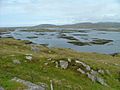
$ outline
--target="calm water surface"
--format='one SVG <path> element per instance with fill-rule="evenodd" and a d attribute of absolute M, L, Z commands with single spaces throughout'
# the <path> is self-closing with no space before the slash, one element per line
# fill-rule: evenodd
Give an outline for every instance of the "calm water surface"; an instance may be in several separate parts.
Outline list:
<path fill-rule="evenodd" d="M 35 43 L 40 44 L 47 44 L 49 48 L 50 47 L 55 47 L 70 48 L 78 51 L 85 52 L 92 52 L 105 53 L 109 54 L 112 53 L 116 53 L 120 52 L 120 32 L 106 31 L 101 31 L 97 30 L 85 29 L 82 33 L 82 29 L 80 32 L 75 31 L 66 33 L 61 33 L 63 34 L 68 35 L 66 36 L 71 36 L 81 41 L 86 42 L 92 41 L 92 40 L 96 38 L 100 39 L 113 40 L 113 42 L 108 43 L 104 45 L 94 45 L 88 46 L 90 45 L 81 46 L 75 45 L 68 43 L 68 39 L 60 38 L 59 39 L 60 33 L 61 35 L 60 30 L 62 29 L 58 29 L 58 31 L 54 32 L 27 32 L 19 30 L 15 30 L 15 31 L 10 33 L 14 38 L 24 40 L 29 40 Z M 29 37 L 36 37 L 34 38 L 27 38 Z"/>

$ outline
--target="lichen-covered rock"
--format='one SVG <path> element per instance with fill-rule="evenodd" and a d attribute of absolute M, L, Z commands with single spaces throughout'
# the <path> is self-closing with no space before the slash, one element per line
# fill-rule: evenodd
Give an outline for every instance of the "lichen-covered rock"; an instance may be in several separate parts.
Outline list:
<path fill-rule="evenodd" d="M 104 80 L 105 79 L 100 78 L 102 77 L 98 77 L 100 72 L 100 74 L 104 74 L 104 70 L 101 70 L 101 69 L 97 71 L 96 71 L 92 69 L 91 68 L 90 66 L 80 61 L 76 60 L 75 62 L 78 64 L 81 64 L 85 69 L 85 71 L 80 68 L 76 70 L 83 74 L 88 75 L 86 76 L 94 82 L 97 82 L 101 84 L 102 85 L 108 86 L 107 85 Z"/>
<path fill-rule="evenodd" d="M 87 65 L 84 63 L 80 61 L 76 60 L 75 62 L 82 65 L 82 66 L 86 67 Z"/>
<path fill-rule="evenodd" d="M 93 70 L 92 69 L 90 73 L 95 76 L 98 75 L 98 72 Z"/>
<path fill-rule="evenodd" d="M 97 82 L 101 84 L 101 85 L 108 86 L 107 83 L 105 83 L 104 79 L 103 79 L 96 74 L 99 74 L 95 72 L 97 71 L 92 70 L 92 73 L 87 73 L 88 78 L 92 80 L 93 82 Z"/>
<path fill-rule="evenodd" d="M 32 83 L 33 82 L 23 80 L 16 77 L 11 80 L 14 81 L 15 81 L 23 84 L 29 88 L 25 90 L 45 90 L 45 86 L 44 88 L 43 86 Z"/>
<path fill-rule="evenodd" d="M 85 71 L 80 68 L 78 68 L 77 71 L 83 74 L 85 74 Z"/>
<path fill-rule="evenodd" d="M 55 62 L 56 66 L 54 67 L 58 68 L 59 66 L 58 62 Z"/>
<path fill-rule="evenodd" d="M 93 75 L 89 73 L 87 73 L 88 78 L 92 80 L 94 83 L 96 81 L 96 77 Z"/>
<path fill-rule="evenodd" d="M 68 62 L 71 62 L 72 61 L 69 57 L 68 60 Z"/>
<path fill-rule="evenodd" d="M 100 83 L 101 85 L 108 86 L 105 82 L 104 79 L 101 78 L 97 76 L 96 79 L 96 81 Z"/>
<path fill-rule="evenodd" d="M 46 66 L 49 64 L 47 62 L 43 64 Z"/>
<path fill-rule="evenodd" d="M 32 60 L 32 56 L 26 56 L 26 59 L 30 61 Z"/>
<path fill-rule="evenodd" d="M 78 64 L 80 64 L 84 67 L 89 70 L 90 68 L 91 67 L 83 62 L 76 60 L 75 62 Z"/>
<path fill-rule="evenodd" d="M 91 70 L 90 66 L 86 64 L 83 62 L 77 60 L 75 61 L 77 64 L 81 64 L 87 71 L 90 71 Z"/>
<path fill-rule="evenodd" d="M 103 74 L 105 73 L 104 70 L 100 70 L 102 69 L 98 70 L 98 73 Z"/>
<path fill-rule="evenodd" d="M 18 60 L 13 60 L 13 63 L 16 64 L 20 64 L 22 63 Z"/>
<path fill-rule="evenodd" d="M 60 67 L 63 69 L 67 69 L 68 65 L 68 62 L 63 60 L 60 60 Z"/>
<path fill-rule="evenodd" d="M 86 68 L 87 71 L 90 71 L 91 69 L 89 65 L 87 65 Z"/>

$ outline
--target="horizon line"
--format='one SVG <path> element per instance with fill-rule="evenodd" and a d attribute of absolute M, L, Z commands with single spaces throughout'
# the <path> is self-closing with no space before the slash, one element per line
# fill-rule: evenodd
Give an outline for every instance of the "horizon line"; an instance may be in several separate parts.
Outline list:
<path fill-rule="evenodd" d="M 17 27 L 15 28 L 20 27 L 32 27 L 40 25 L 53 25 L 57 26 L 68 25 L 80 24 L 85 23 L 89 23 L 93 24 L 100 23 L 120 23 L 120 21 L 112 22 L 107 22 L 109 21 L 105 22 L 104 21 L 102 22 L 81 22 L 77 23 L 65 24 L 58 24 L 46 23 L 36 24 L 32 25 L 34 24 L 28 25 L 22 25 L 18 26 L 20 25 L 17 25 L 13 26 L 15 25 L 11 26 L 13 25 L 9 26 L 0 26 L 0 28 L 4 28 L 9 27 L 7 28 L 12 27 Z"/>

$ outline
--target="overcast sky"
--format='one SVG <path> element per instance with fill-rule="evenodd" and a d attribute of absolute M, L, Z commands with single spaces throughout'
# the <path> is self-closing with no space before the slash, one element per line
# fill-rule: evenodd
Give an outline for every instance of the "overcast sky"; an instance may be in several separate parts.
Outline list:
<path fill-rule="evenodd" d="M 67 24 L 85 22 L 120 22 L 120 0 L 0 0 L 0 26 L 24 26 L 29 25 L 46 24 Z"/>

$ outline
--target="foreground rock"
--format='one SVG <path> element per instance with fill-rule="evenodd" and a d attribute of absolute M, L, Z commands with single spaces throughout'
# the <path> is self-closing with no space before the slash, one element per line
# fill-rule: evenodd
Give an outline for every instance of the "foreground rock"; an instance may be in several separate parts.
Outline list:
<path fill-rule="evenodd" d="M 103 74 L 105 74 L 104 70 L 100 70 L 102 69 L 98 70 L 98 73 Z"/>
<path fill-rule="evenodd" d="M 99 74 L 104 74 L 104 70 L 101 70 L 101 69 L 97 71 L 96 71 L 92 69 L 91 68 L 91 67 L 83 62 L 77 60 L 75 61 L 78 65 L 79 64 L 83 67 L 85 68 L 83 69 L 79 68 L 76 70 L 82 74 L 86 74 L 88 78 L 92 80 L 93 82 L 97 82 L 101 84 L 101 85 L 108 86 L 106 82 L 105 84 L 105 80 L 100 77 Z"/>
<path fill-rule="evenodd" d="M 18 60 L 13 60 L 13 63 L 16 64 L 20 64 L 22 63 Z"/>
<path fill-rule="evenodd" d="M 32 56 L 29 56 L 29 55 L 25 57 L 27 60 L 31 61 L 32 60 Z"/>
<path fill-rule="evenodd" d="M 54 67 L 58 68 L 59 66 L 58 62 L 54 62 L 56 63 L 56 66 Z"/>
<path fill-rule="evenodd" d="M 83 62 L 78 60 L 75 60 L 75 64 L 72 66 L 76 65 L 77 67 L 76 71 L 80 72 L 82 74 L 86 75 L 91 81 L 100 83 L 101 85 L 108 86 L 108 85 L 102 77 L 103 76 L 100 76 L 105 74 L 105 71 L 101 69 L 95 70 L 90 67 L 90 66 Z M 62 60 L 54 62 L 56 61 L 54 61 L 52 62 L 56 64 L 56 66 L 54 67 L 58 68 L 59 67 L 63 69 L 67 69 L 70 64 L 71 66 L 72 61 L 71 63 L 71 59 L 66 60 L 68 61 Z"/>
<path fill-rule="evenodd" d="M 60 67 L 63 69 L 67 69 L 68 65 L 68 62 L 63 60 L 60 60 Z"/>
<path fill-rule="evenodd" d="M 41 85 L 37 85 L 31 82 L 20 79 L 16 77 L 11 80 L 13 81 L 17 81 L 15 82 L 21 83 L 28 87 L 29 88 L 24 90 L 45 90 L 45 87 L 43 85 L 39 86 Z M 0 90 L 2 90 L 1 88 Z"/>
<path fill-rule="evenodd" d="M 87 73 L 88 78 L 92 80 L 94 83 L 96 80 L 95 76 L 90 74 L 91 73 Z"/>
<path fill-rule="evenodd" d="M 4 90 L 4 88 L 0 86 L 0 90 Z"/>
<path fill-rule="evenodd" d="M 107 86 L 108 86 L 106 82 L 105 83 L 104 79 L 100 78 L 101 77 L 96 76 L 96 81 L 102 85 Z"/>
<path fill-rule="evenodd" d="M 80 68 L 78 69 L 77 70 L 77 71 L 83 74 L 85 74 L 85 71 Z"/>

